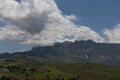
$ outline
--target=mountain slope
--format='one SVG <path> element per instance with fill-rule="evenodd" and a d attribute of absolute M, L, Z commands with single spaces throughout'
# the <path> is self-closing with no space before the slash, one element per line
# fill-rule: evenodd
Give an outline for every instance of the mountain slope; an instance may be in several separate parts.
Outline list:
<path fill-rule="evenodd" d="M 90 40 L 86 40 L 88 41 L 76 41 L 72 43 L 72 42 L 57 43 L 53 46 L 39 47 L 41 46 L 35 47 L 33 47 L 32 50 L 23 52 L 18 52 L 11 54 L 6 53 L 7 56 L 6 56 L 3 54 L 0 55 L 0 58 L 5 59 L 15 59 L 19 60 L 18 59 L 22 61 L 31 61 L 36 62 L 34 61 L 41 62 L 54 62 L 75 63 L 94 63 L 111 64 L 120 64 L 120 44 L 116 44 L 100 43 L 96 43 Z"/>

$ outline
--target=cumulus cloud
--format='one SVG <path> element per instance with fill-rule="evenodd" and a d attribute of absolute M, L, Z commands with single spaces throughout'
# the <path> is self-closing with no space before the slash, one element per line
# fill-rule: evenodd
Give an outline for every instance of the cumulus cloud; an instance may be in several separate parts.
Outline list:
<path fill-rule="evenodd" d="M 105 29 L 104 32 L 103 30 L 104 36 L 105 34 L 108 39 L 108 41 L 106 42 L 111 43 L 120 43 L 120 24 L 116 24 L 118 25 L 114 26 L 114 28 L 110 29 Z"/>
<path fill-rule="evenodd" d="M 14 42 L 22 43 L 27 44 L 35 44 L 43 46 L 49 45 L 53 45 L 56 42 L 74 41 L 77 40 L 86 40 L 90 39 L 95 41 L 98 42 L 103 42 L 104 40 L 100 35 L 93 30 L 88 27 L 84 26 L 76 25 L 73 21 L 77 19 L 75 15 L 63 15 L 61 11 L 58 8 L 54 0 L 22 0 L 20 3 L 14 0 L 0 0 L 0 19 L 1 21 L 6 23 L 7 25 L 3 27 L 0 28 L 0 39 L 3 40 Z"/>

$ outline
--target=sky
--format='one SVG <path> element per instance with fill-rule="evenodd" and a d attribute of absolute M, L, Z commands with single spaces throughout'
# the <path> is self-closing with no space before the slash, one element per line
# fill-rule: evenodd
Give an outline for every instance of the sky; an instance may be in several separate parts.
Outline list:
<path fill-rule="evenodd" d="M 21 0 L 0 0 L 0 53 L 7 52 L 15 52 L 29 50 L 34 46 L 45 46 L 52 45 L 57 42 L 61 43 L 66 41 L 70 41 L 74 42 L 76 40 L 86 40 L 90 39 L 96 42 L 109 43 L 120 43 L 120 0 Z"/>

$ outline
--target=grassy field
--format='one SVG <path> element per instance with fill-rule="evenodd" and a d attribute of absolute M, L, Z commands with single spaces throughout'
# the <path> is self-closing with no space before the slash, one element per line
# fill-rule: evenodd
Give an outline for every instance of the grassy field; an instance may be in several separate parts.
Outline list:
<path fill-rule="evenodd" d="M 0 80 L 120 80 L 120 67 L 116 66 L 110 66 L 95 64 L 52 64 L 52 63 L 50 64 L 46 63 L 48 64 L 42 63 L 31 63 L 15 62 L 0 62 Z"/>

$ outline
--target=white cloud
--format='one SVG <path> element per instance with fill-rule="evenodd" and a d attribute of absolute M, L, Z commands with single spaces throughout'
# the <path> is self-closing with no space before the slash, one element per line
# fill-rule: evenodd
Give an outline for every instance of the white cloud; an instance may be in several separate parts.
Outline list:
<path fill-rule="evenodd" d="M 77 19 L 75 15 L 63 15 L 61 11 L 58 8 L 54 0 L 22 0 L 21 3 L 16 2 L 18 1 L 12 0 L 0 0 L 0 19 L 6 23 L 8 24 L 4 27 L 0 28 L 0 39 L 3 40 L 14 42 L 22 43 L 27 44 L 35 44 L 44 46 L 47 45 L 51 45 L 55 43 L 56 42 L 72 41 L 79 40 L 86 40 L 90 39 L 95 41 L 98 42 L 103 42 L 104 40 L 102 37 L 93 30 L 88 27 L 74 24 L 74 20 L 76 20 Z"/>
<path fill-rule="evenodd" d="M 120 43 L 120 24 L 117 24 L 116 27 L 115 25 L 113 29 L 105 29 L 104 32 L 103 30 L 104 36 L 105 34 L 108 39 L 108 41 L 106 42 L 111 43 Z"/>
<path fill-rule="evenodd" d="M 65 19 L 66 18 L 72 21 L 73 19 L 73 21 L 78 19 L 77 18 L 75 15 L 69 15 L 71 16 L 65 15 Z"/>

